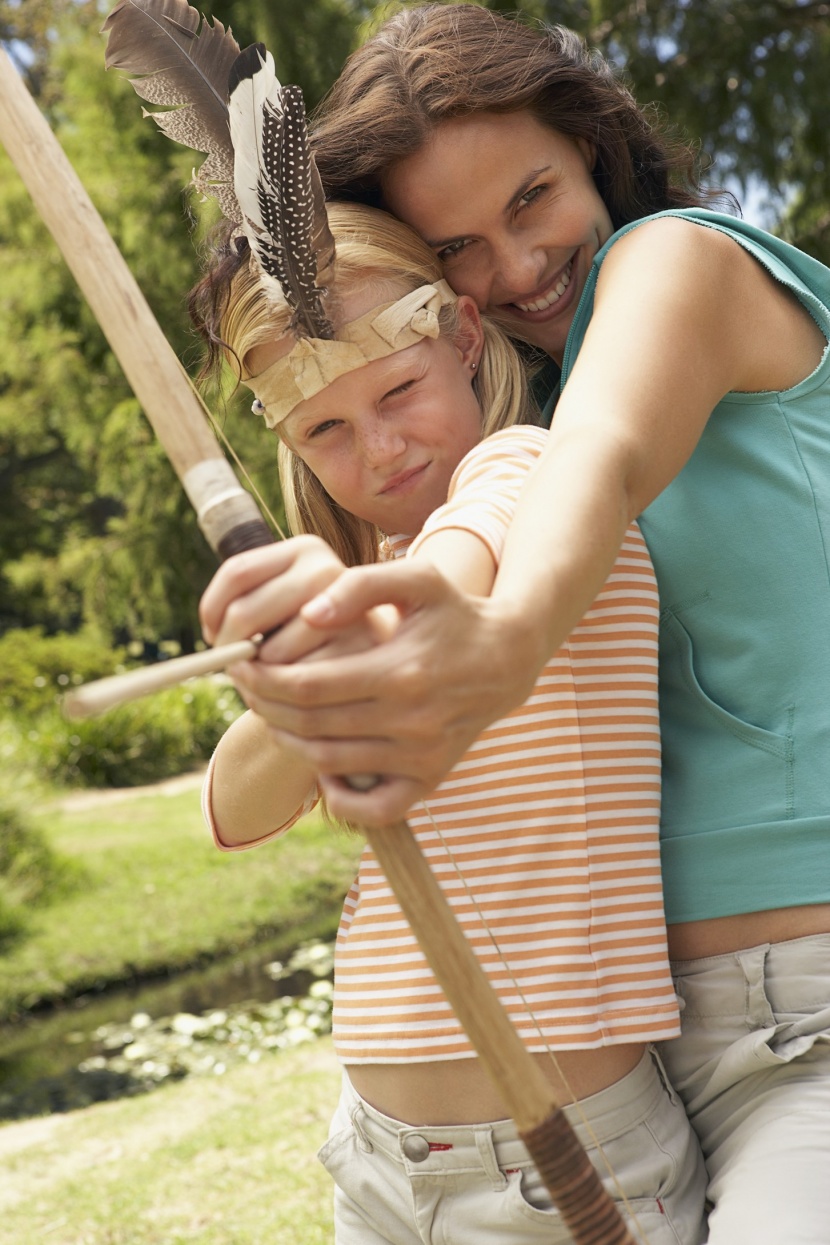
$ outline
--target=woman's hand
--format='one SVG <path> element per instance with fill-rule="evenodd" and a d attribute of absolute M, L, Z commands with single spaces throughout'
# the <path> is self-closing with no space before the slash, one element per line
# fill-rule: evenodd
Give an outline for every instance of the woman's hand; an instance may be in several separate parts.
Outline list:
<path fill-rule="evenodd" d="M 461 594 L 435 568 L 407 561 L 350 569 L 331 579 L 324 592 L 301 611 L 301 620 L 318 638 L 313 660 L 282 664 L 282 633 L 263 646 L 258 661 L 234 666 L 233 675 L 248 704 L 277 730 L 278 739 L 316 769 L 333 815 L 375 826 L 391 824 L 435 788 L 485 727 L 527 698 L 546 656 L 541 639 L 532 635 L 523 618 L 503 602 Z M 344 657 L 328 655 L 325 645 L 358 624 L 371 609 L 386 602 L 396 606 L 401 620 L 393 637 L 367 651 Z M 235 627 L 221 633 L 221 639 L 235 638 L 242 618 L 247 634 L 273 626 L 273 588 L 257 583 L 249 598 L 229 604 Z M 339 777 L 345 774 L 381 774 L 384 781 L 368 793 L 351 790 Z M 214 618 L 214 594 L 208 602 L 206 617 Z"/>

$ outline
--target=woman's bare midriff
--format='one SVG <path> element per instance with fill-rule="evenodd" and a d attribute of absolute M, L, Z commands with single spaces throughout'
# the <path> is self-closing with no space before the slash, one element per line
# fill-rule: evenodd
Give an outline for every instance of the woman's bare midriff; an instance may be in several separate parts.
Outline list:
<path fill-rule="evenodd" d="M 347 1071 L 353 1087 L 362 1099 L 390 1118 L 415 1126 L 483 1123 L 508 1118 L 510 1113 L 478 1060 L 473 1057 L 455 1060 L 393 1064 L 349 1065 Z M 556 1058 L 574 1097 L 581 1099 L 610 1086 L 635 1068 L 644 1054 L 645 1044 L 638 1043 L 611 1046 L 589 1051 L 556 1051 Z M 558 1075 L 550 1054 L 533 1055 L 550 1083 L 557 1101 L 563 1105 L 571 1100 L 571 1094 Z"/>
<path fill-rule="evenodd" d="M 671 925 L 668 929 L 670 957 L 674 960 L 689 960 L 714 956 L 767 943 L 782 942 L 819 933 L 830 933 L 830 904 L 819 904 L 765 911 L 694 922 Z"/>

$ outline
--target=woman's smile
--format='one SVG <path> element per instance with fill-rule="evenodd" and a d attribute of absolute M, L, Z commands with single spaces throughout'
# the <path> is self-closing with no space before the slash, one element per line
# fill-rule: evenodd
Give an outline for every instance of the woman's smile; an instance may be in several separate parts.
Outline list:
<path fill-rule="evenodd" d="M 507 305 L 512 309 L 516 309 L 533 318 L 535 322 L 549 318 L 541 315 L 555 307 L 558 315 L 571 301 L 575 288 L 570 289 L 574 260 L 573 256 L 567 263 L 547 284 L 537 291 L 514 297 Z"/>

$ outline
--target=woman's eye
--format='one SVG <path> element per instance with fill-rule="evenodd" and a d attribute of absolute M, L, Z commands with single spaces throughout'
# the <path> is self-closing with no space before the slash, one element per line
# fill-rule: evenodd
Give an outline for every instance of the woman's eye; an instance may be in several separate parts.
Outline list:
<path fill-rule="evenodd" d="M 440 262 L 445 263 L 457 257 L 468 245 L 468 240 L 464 239 L 460 239 L 449 244 L 438 251 L 437 256 Z"/>
<path fill-rule="evenodd" d="M 521 195 L 518 202 L 520 207 L 529 205 L 535 201 L 546 187 L 541 184 L 531 188 Z"/>

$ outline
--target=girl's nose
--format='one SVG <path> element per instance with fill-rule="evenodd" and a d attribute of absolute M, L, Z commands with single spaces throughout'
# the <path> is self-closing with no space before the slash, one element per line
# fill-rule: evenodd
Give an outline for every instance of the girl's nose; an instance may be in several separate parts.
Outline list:
<path fill-rule="evenodd" d="M 370 467 L 383 466 L 395 461 L 406 449 L 406 441 L 397 430 L 389 425 L 388 421 L 378 418 L 362 430 L 361 441 L 364 460 Z"/>

